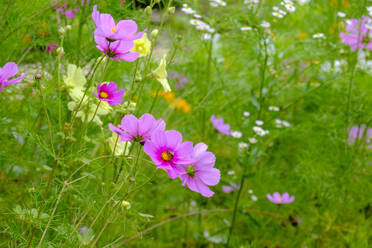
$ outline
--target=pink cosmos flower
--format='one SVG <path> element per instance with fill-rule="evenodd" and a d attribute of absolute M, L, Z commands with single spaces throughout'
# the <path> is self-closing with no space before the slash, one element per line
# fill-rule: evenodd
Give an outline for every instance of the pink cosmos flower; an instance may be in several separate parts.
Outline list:
<path fill-rule="evenodd" d="M 73 19 L 75 17 L 75 13 L 79 11 L 79 7 L 75 8 L 75 10 L 71 10 L 67 9 L 68 5 L 67 1 L 64 5 L 65 6 L 57 5 L 52 6 L 53 9 L 57 9 L 58 11 L 66 16 L 66 18 Z"/>
<path fill-rule="evenodd" d="M 226 135 L 230 135 L 231 133 L 230 129 L 230 125 L 224 123 L 224 119 L 222 118 L 216 118 L 213 114 L 211 117 L 211 121 L 216 130 L 221 133 Z"/>
<path fill-rule="evenodd" d="M 220 180 L 220 171 L 213 167 L 215 163 L 216 159 L 215 155 L 212 153 L 207 151 L 208 146 L 203 143 L 198 143 L 193 149 L 192 157 L 193 163 L 186 165 L 180 165 L 185 171 L 179 176 L 182 182 L 183 186 L 187 185 L 190 190 L 197 192 L 206 197 L 210 197 L 215 193 L 209 189 L 208 185 L 213 186 L 217 184 Z"/>
<path fill-rule="evenodd" d="M 277 192 L 276 191 L 273 195 L 267 194 L 267 198 L 272 202 L 279 205 L 280 204 L 286 204 L 290 203 L 294 201 L 295 197 L 293 196 L 290 197 L 288 193 L 286 191 L 282 196 Z"/>
<path fill-rule="evenodd" d="M 136 52 L 130 52 L 130 51 L 134 46 L 134 42 L 132 41 L 123 41 L 125 40 L 119 41 L 109 42 L 104 38 L 100 36 L 95 36 L 95 40 L 97 43 L 97 48 L 108 57 L 111 59 L 115 60 L 120 61 L 120 59 L 125 61 L 130 62 L 134 61 L 139 57 L 140 53 Z"/>
<path fill-rule="evenodd" d="M 365 135 L 366 139 L 365 141 L 367 144 L 371 143 L 372 133 L 372 128 L 368 128 L 365 134 L 364 133 L 366 129 L 366 125 L 362 124 L 360 127 L 356 126 L 351 127 L 350 131 L 349 132 L 349 137 L 348 142 L 351 146 L 355 141 L 357 139 L 362 139 L 364 135 Z M 366 147 L 369 148 L 367 149 L 371 149 L 372 148 L 372 144 Z"/>
<path fill-rule="evenodd" d="M 136 141 L 142 143 L 144 143 L 150 139 L 152 134 L 156 131 L 164 131 L 166 126 L 165 122 L 161 119 L 157 120 L 150 114 L 146 113 L 147 114 L 143 114 L 138 120 L 134 115 L 125 115 L 121 121 L 121 125 L 115 126 L 110 123 L 109 126 L 110 130 L 116 133 L 120 136 L 120 141 Z"/>
<path fill-rule="evenodd" d="M 46 51 L 49 53 L 54 53 L 56 49 L 58 46 L 59 45 L 55 42 L 52 42 L 48 44 L 46 48 Z"/>
<path fill-rule="evenodd" d="M 115 82 L 111 81 L 110 83 L 98 84 L 97 87 L 97 93 L 92 93 L 101 101 L 106 101 L 111 105 L 116 105 L 121 104 L 123 100 L 123 96 L 125 92 L 123 89 L 117 90 L 117 85 Z"/>
<path fill-rule="evenodd" d="M 340 37 L 343 41 L 345 44 L 350 46 L 352 50 L 362 49 L 365 48 L 371 50 L 372 50 L 372 42 L 370 38 L 371 38 L 372 34 L 372 29 L 370 28 L 371 24 L 371 20 L 368 16 L 364 16 L 360 19 L 354 19 L 350 20 L 350 21 L 346 27 L 346 33 L 342 32 L 340 33 Z"/>
<path fill-rule="evenodd" d="M 117 25 L 113 18 L 110 14 L 101 14 L 97 9 L 96 5 L 93 7 L 92 18 L 95 23 L 97 27 L 93 34 L 96 36 L 102 37 L 110 41 L 121 40 L 125 40 L 132 41 L 141 38 L 146 30 L 142 31 L 143 32 L 136 33 L 138 28 L 136 23 L 132 20 L 120 20 Z"/>
<path fill-rule="evenodd" d="M 144 145 L 144 151 L 152 160 L 158 168 L 162 168 L 167 170 L 169 177 L 173 179 L 178 177 L 182 173 L 184 172 L 184 168 L 180 165 L 188 165 L 193 163 L 191 157 L 193 153 L 193 146 L 192 142 L 188 141 L 182 143 L 182 135 L 178 132 L 174 130 L 170 130 L 168 131 L 157 131 L 152 134 L 151 139 L 147 141 Z"/>
<path fill-rule="evenodd" d="M 18 71 L 18 67 L 16 63 L 12 62 L 9 62 L 5 64 L 3 68 L 0 67 L 0 92 L 2 92 L 5 87 L 6 86 L 18 83 L 22 81 L 22 80 L 26 75 L 27 74 L 23 74 L 19 77 L 8 80 L 10 78 L 16 75 Z"/>

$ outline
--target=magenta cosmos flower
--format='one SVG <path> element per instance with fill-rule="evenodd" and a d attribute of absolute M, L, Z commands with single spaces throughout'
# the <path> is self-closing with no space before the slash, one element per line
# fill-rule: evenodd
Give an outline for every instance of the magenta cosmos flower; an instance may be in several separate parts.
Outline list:
<path fill-rule="evenodd" d="M 187 185 L 190 190 L 197 192 L 206 197 L 210 197 L 215 193 L 209 189 L 208 185 L 213 186 L 217 184 L 220 180 L 220 171 L 213 167 L 215 163 L 216 159 L 215 155 L 212 153 L 207 151 L 208 146 L 203 143 L 199 143 L 193 148 L 193 152 L 191 158 L 194 163 L 186 165 L 180 165 L 185 171 L 179 176 L 182 182 L 183 186 Z"/>
<path fill-rule="evenodd" d="M 343 41 L 345 44 L 350 46 L 352 50 L 362 49 L 365 48 L 371 50 L 372 50 L 372 40 L 371 42 L 372 31 L 369 27 L 371 24 L 371 20 L 368 16 L 364 16 L 360 19 L 351 19 L 346 27 L 346 33 L 342 32 L 340 33 L 340 37 Z"/>
<path fill-rule="evenodd" d="M 125 92 L 123 89 L 117 90 L 117 86 L 115 82 L 111 81 L 110 83 L 98 84 L 97 87 L 97 93 L 92 93 L 101 101 L 106 101 L 111 105 L 116 105 L 121 104 L 123 100 L 123 96 Z"/>
<path fill-rule="evenodd" d="M 224 123 L 224 119 L 222 118 L 216 118 L 213 114 L 211 117 L 211 121 L 216 130 L 221 133 L 226 135 L 230 135 L 231 133 L 230 129 L 230 125 Z"/>
<path fill-rule="evenodd" d="M 67 9 L 68 5 L 67 1 L 64 5 L 65 6 L 57 5 L 52 6 L 53 9 L 57 9 L 58 11 L 66 16 L 66 18 L 73 19 L 75 17 L 75 13 L 79 11 L 79 7 L 78 7 L 73 10 L 71 10 Z"/>
<path fill-rule="evenodd" d="M 286 191 L 282 196 L 277 192 L 276 191 L 273 195 L 267 194 L 267 199 L 276 204 L 286 204 L 290 203 L 294 201 L 295 197 L 293 196 L 290 197 L 288 193 Z"/>
<path fill-rule="evenodd" d="M 164 131 L 166 126 L 165 122 L 161 119 L 157 120 L 150 114 L 146 113 L 147 114 L 143 114 L 138 120 L 134 115 L 125 115 L 121 121 L 121 125 L 115 126 L 110 123 L 109 126 L 110 130 L 116 133 L 120 136 L 120 141 L 134 141 L 144 143 L 150 139 L 152 134 L 156 131 Z"/>
<path fill-rule="evenodd" d="M 18 71 L 18 67 L 16 63 L 12 62 L 9 62 L 5 64 L 3 68 L 0 67 L 0 92 L 2 92 L 5 87 L 6 86 L 18 83 L 22 81 L 22 80 L 26 75 L 27 74 L 23 74 L 19 77 L 11 79 L 10 78 L 16 75 Z"/>
<path fill-rule="evenodd" d="M 130 52 L 130 51 L 134 46 L 134 42 L 132 41 L 123 41 L 125 40 L 119 41 L 109 42 L 104 38 L 100 36 L 95 36 L 95 40 L 97 43 L 97 48 L 108 57 L 111 59 L 115 60 L 120 61 L 120 59 L 125 61 L 130 62 L 134 61 L 139 57 L 140 53 L 136 52 Z"/>
<path fill-rule="evenodd" d="M 152 160 L 158 168 L 166 169 L 170 178 L 177 178 L 180 174 L 184 172 L 184 167 L 181 167 L 181 165 L 188 165 L 193 163 L 191 157 L 193 153 L 193 146 L 192 142 L 188 141 L 182 143 L 182 135 L 178 132 L 174 130 L 167 131 L 157 131 L 152 134 L 151 139 L 147 141 L 144 145 L 144 151 Z"/>
<path fill-rule="evenodd" d="M 136 23 L 132 20 L 120 20 L 117 25 L 113 18 L 110 14 L 101 14 L 97 9 L 96 5 L 93 7 L 92 18 L 95 23 L 97 27 L 93 34 L 96 36 L 103 37 L 109 41 L 122 40 L 128 40 L 132 41 L 141 38 L 146 30 L 141 32 L 137 33 L 138 28 Z"/>
<path fill-rule="evenodd" d="M 49 53 L 54 53 L 56 49 L 58 46 L 59 45 L 55 42 L 52 42 L 48 44 L 46 48 L 46 51 Z"/>
<path fill-rule="evenodd" d="M 362 139 L 365 135 L 365 141 L 368 145 L 371 141 L 372 135 L 372 128 L 368 128 L 366 131 L 366 125 L 362 124 L 360 127 L 356 126 L 351 127 L 350 131 L 349 132 L 349 137 L 348 142 L 351 146 L 355 141 L 357 139 Z M 372 147 L 372 145 L 370 145 L 366 148 L 371 149 Z"/>

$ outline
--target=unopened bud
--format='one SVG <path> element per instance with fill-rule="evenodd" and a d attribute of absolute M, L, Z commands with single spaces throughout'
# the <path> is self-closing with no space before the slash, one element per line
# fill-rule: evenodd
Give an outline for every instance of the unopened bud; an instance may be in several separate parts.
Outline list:
<path fill-rule="evenodd" d="M 37 74 L 33 77 L 37 80 L 41 79 L 42 75 L 41 77 L 41 74 Z"/>
<path fill-rule="evenodd" d="M 147 6 L 144 11 L 144 12 L 149 18 L 152 14 L 152 10 L 151 6 Z"/>
<path fill-rule="evenodd" d="M 123 200 L 122 202 L 122 206 L 127 209 L 129 209 L 131 207 L 131 203 L 127 201 Z"/>
<path fill-rule="evenodd" d="M 151 37 L 154 38 L 156 38 L 158 36 L 159 32 L 159 30 L 158 29 L 154 29 L 151 33 Z"/>
<path fill-rule="evenodd" d="M 64 52 L 64 51 L 63 47 L 59 47 L 56 49 L 57 53 L 57 54 L 61 54 L 61 56 Z"/>
<path fill-rule="evenodd" d="M 62 35 L 64 34 L 66 30 L 64 29 L 66 28 L 61 27 L 58 29 L 58 33 Z"/>
<path fill-rule="evenodd" d="M 173 6 L 174 7 L 169 7 L 167 11 L 168 11 L 169 14 L 174 14 L 175 12 L 175 7 Z"/>
<path fill-rule="evenodd" d="M 67 25 L 65 28 L 65 31 L 67 31 L 72 29 L 71 25 Z"/>

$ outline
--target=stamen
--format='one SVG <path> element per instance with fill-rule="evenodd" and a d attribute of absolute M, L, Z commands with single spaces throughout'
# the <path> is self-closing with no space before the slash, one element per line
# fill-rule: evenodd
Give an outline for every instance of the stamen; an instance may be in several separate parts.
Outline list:
<path fill-rule="evenodd" d="M 169 151 L 164 151 L 166 152 L 162 152 L 161 155 L 162 160 L 166 161 L 170 161 L 173 157 L 173 154 Z"/>
<path fill-rule="evenodd" d="M 109 96 L 107 92 L 101 91 L 99 96 L 101 97 L 99 98 L 104 98 L 105 99 Z"/>

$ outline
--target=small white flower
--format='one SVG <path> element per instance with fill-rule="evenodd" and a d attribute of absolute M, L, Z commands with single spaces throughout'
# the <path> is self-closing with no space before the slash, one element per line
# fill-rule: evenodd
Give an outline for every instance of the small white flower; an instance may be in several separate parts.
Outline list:
<path fill-rule="evenodd" d="M 278 12 L 279 11 L 279 7 L 275 6 L 271 9 L 274 9 L 272 10 Z"/>
<path fill-rule="evenodd" d="M 249 188 L 248 193 L 253 194 L 253 190 L 251 188 L 250 190 Z"/>
<path fill-rule="evenodd" d="M 245 112 L 242 114 L 246 117 L 249 117 L 250 116 L 250 112 Z"/>
<path fill-rule="evenodd" d="M 226 2 L 225 2 L 221 0 L 211 0 L 210 3 L 211 6 L 214 7 L 222 6 L 226 6 Z"/>
<path fill-rule="evenodd" d="M 260 27 L 266 28 L 270 28 L 271 24 L 269 22 L 263 21 L 260 25 L 262 26 Z"/>
<path fill-rule="evenodd" d="M 249 138 L 248 137 L 248 141 L 252 144 L 253 144 L 257 143 L 257 139 L 253 137 Z"/>
<path fill-rule="evenodd" d="M 244 149 L 248 147 L 248 144 L 244 142 L 240 142 L 238 145 L 239 149 Z"/>
<path fill-rule="evenodd" d="M 200 19 L 202 16 L 198 14 L 194 14 L 193 16 L 198 19 Z"/>
<path fill-rule="evenodd" d="M 252 195 L 251 198 L 253 201 L 257 201 L 259 199 L 254 195 Z"/>
<path fill-rule="evenodd" d="M 317 33 L 312 36 L 314 38 L 325 38 L 325 35 L 322 33 Z"/>
<path fill-rule="evenodd" d="M 337 12 L 337 16 L 341 18 L 347 17 L 346 16 L 346 14 L 342 12 Z"/>
<path fill-rule="evenodd" d="M 276 111 L 276 112 L 280 110 L 279 107 L 275 106 L 269 106 L 269 110 L 272 111 Z"/>
<path fill-rule="evenodd" d="M 210 6 L 214 7 L 218 7 L 218 4 L 215 2 L 210 2 Z"/>
<path fill-rule="evenodd" d="M 296 9 L 293 4 L 289 3 L 287 4 L 285 4 L 285 9 L 286 7 L 287 11 L 292 12 L 294 12 Z"/>
<path fill-rule="evenodd" d="M 256 133 L 257 134 L 260 136 L 264 136 L 270 132 L 266 131 L 260 127 L 256 126 L 254 126 L 253 129 Z"/>
<path fill-rule="evenodd" d="M 206 40 L 210 40 L 212 37 L 212 35 L 208 33 L 206 33 L 203 35 L 203 39 Z"/>
<path fill-rule="evenodd" d="M 238 131 L 232 131 L 231 134 L 232 137 L 237 138 L 241 138 L 242 137 L 242 133 Z"/>
<path fill-rule="evenodd" d="M 290 127 L 291 125 L 289 122 L 282 120 L 282 124 L 286 127 Z"/>
<path fill-rule="evenodd" d="M 234 175 L 235 173 L 235 171 L 234 170 L 230 170 L 226 173 L 229 175 Z"/>
<path fill-rule="evenodd" d="M 272 12 L 272 15 L 279 18 L 283 18 L 283 15 L 281 13 L 277 12 Z"/>
<path fill-rule="evenodd" d="M 259 126 L 261 126 L 265 123 L 261 120 L 256 120 L 255 123 Z"/>
<path fill-rule="evenodd" d="M 252 27 L 246 26 L 244 26 L 240 28 L 242 31 L 252 30 Z"/>
<path fill-rule="evenodd" d="M 278 12 L 283 15 L 284 15 L 288 14 L 284 11 L 279 9 Z"/>
<path fill-rule="evenodd" d="M 194 10 L 186 5 L 185 7 L 184 5 L 182 9 L 181 7 L 181 11 L 187 14 L 193 14 L 196 12 Z"/>

